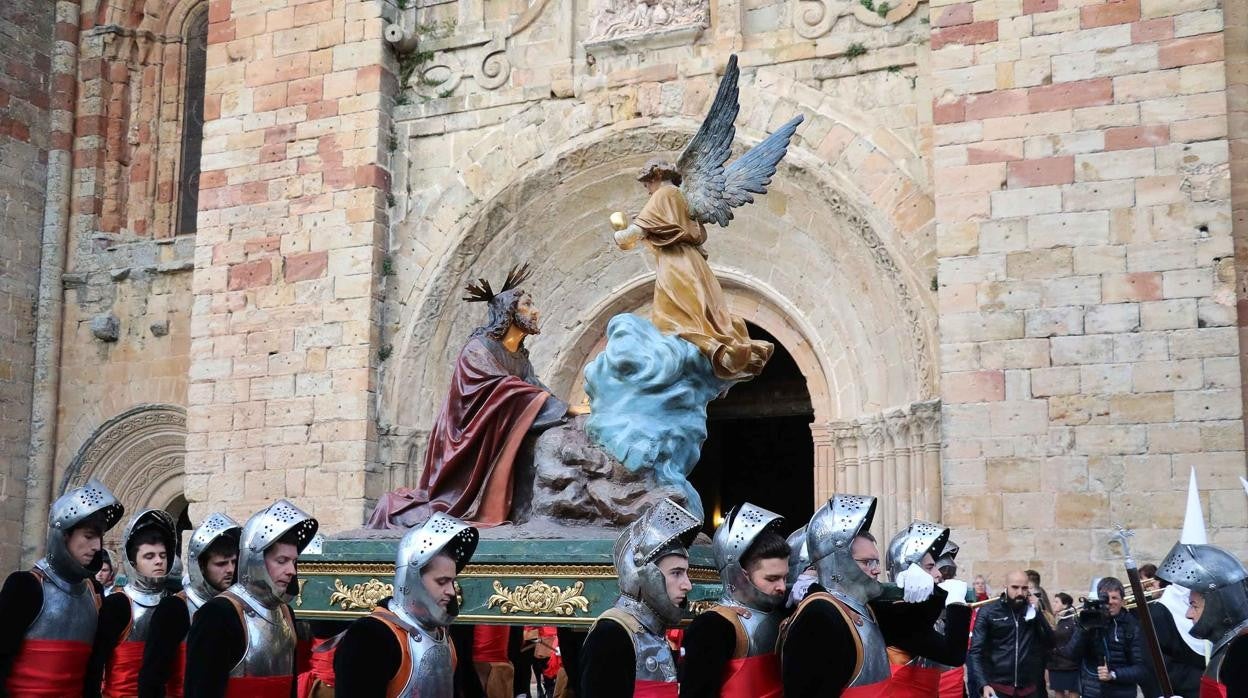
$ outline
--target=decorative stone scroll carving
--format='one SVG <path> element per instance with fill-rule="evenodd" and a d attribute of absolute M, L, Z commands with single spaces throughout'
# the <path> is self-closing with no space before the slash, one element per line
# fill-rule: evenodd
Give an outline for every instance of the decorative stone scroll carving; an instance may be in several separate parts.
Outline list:
<path fill-rule="evenodd" d="M 883 0 L 874 0 L 868 3 L 846 0 L 794 0 L 794 27 L 799 36 L 808 39 L 817 39 L 827 34 L 842 16 L 852 14 L 860 23 L 870 26 L 884 26 L 898 22 L 912 14 L 918 6 L 918 0 L 899 0 L 896 4 Z"/>
<path fill-rule="evenodd" d="M 816 454 L 816 464 L 816 483 L 825 485 L 816 492 L 821 498 L 837 492 L 869 494 L 881 498 L 876 518 L 876 532 L 884 541 L 915 518 L 938 521 L 942 518 L 940 456 L 941 437 L 939 400 L 929 400 L 849 420 L 811 426 L 817 435 L 816 446 L 827 450 L 827 454 Z"/>
<path fill-rule="evenodd" d="M 709 26 L 709 0 L 598 0 L 591 21 L 591 37 L 585 41 L 587 46 L 597 44 L 624 43 L 653 36 L 687 41 L 691 41 L 704 29 Z"/>
<path fill-rule="evenodd" d="M 431 55 L 411 77 L 412 87 L 417 87 L 421 92 L 442 97 L 449 96 L 468 76 L 484 90 L 494 90 L 506 85 L 510 77 L 512 65 L 508 52 L 510 39 L 526 29 L 542 14 L 551 0 L 533 0 L 527 9 L 505 29 L 485 29 L 482 0 L 457 0 L 461 6 L 460 18 L 449 35 L 440 37 L 436 31 L 422 36 L 415 14 L 417 7 L 404 10 L 396 22 L 386 27 L 384 37 L 402 56 L 418 50 Z M 428 0 L 421 7 L 440 3 Z"/>

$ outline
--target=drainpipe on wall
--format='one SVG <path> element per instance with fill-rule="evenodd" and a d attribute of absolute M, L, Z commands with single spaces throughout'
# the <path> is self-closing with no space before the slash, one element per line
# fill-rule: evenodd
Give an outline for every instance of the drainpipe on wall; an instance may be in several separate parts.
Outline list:
<path fill-rule="evenodd" d="M 72 187 L 72 167 L 78 56 L 80 0 L 57 0 L 50 89 L 51 125 L 46 194 L 42 231 L 37 309 L 37 321 L 29 455 L 22 529 L 22 564 L 27 567 L 40 557 L 45 543 L 49 508 L 53 497 L 63 315 L 63 291 L 62 278 L 65 268 Z M 72 38 L 61 37 L 62 26 L 72 27 Z"/>

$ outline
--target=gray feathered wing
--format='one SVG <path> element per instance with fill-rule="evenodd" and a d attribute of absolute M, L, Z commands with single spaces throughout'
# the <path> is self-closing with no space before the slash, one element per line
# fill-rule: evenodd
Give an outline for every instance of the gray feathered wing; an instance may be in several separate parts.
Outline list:
<path fill-rule="evenodd" d="M 681 155 L 675 167 L 682 175 L 681 189 L 686 199 L 691 217 L 700 222 L 726 226 L 733 217 L 732 209 L 753 201 L 753 194 L 764 194 L 797 127 L 805 118 L 799 114 L 731 164 L 726 166 L 735 134 L 734 121 L 739 112 L 738 87 L 739 70 L 736 55 L 731 55 L 708 115 Z"/>

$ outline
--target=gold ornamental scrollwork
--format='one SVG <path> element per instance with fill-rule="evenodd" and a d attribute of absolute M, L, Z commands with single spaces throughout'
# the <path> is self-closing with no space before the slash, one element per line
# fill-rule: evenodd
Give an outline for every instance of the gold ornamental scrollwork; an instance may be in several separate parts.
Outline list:
<path fill-rule="evenodd" d="M 706 612 L 719 603 L 718 599 L 703 599 L 690 602 L 689 605 L 689 611 L 691 616 L 696 616 Z"/>
<path fill-rule="evenodd" d="M 566 589 L 538 580 L 528 584 L 518 586 L 513 590 L 503 586 L 500 581 L 494 580 L 492 585 L 495 592 L 487 601 L 487 608 L 499 607 L 500 612 L 504 614 L 527 613 L 539 615 L 548 614 L 564 616 L 573 616 L 577 607 L 583 612 L 589 612 L 589 599 L 583 595 L 584 581 L 576 581 Z"/>
<path fill-rule="evenodd" d="M 347 587 L 340 579 L 335 578 L 333 582 L 335 591 L 330 594 L 329 605 L 337 605 L 343 610 L 359 609 L 370 610 L 374 608 L 380 600 L 393 595 L 395 587 L 390 583 L 386 583 L 374 578 L 364 582 Z"/>

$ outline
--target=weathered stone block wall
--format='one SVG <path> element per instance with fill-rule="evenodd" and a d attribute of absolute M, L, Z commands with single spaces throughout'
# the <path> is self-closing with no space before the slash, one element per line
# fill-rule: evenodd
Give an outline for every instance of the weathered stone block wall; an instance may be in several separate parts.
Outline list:
<path fill-rule="evenodd" d="M 1046 572 L 1052 587 L 1079 588 L 1115 559 L 1103 543 L 1113 521 L 1140 529 L 1136 558 L 1157 560 L 1177 538 L 1189 469 L 1194 466 L 1204 490 L 1212 540 L 1245 555 L 1245 499 L 1236 477 L 1245 473 L 1240 345 L 1236 322 L 1227 113 L 1227 66 L 1223 59 L 1223 12 L 1214 0 L 1120 0 L 1105 3 L 1046 0 L 1007 2 L 935 0 L 931 11 L 936 208 L 945 439 L 946 523 L 980 530 L 976 554 L 994 571 L 1028 564 Z"/>
<path fill-rule="evenodd" d="M 55 4 L 44 0 L 16 0 L 0 4 L 0 182 L 4 183 L 0 190 L 0 569 L 11 569 L 17 566 L 29 446 L 36 306 L 48 152 L 50 146 L 52 55 L 55 25 Z"/>
<path fill-rule="evenodd" d="M 364 514 L 365 485 L 375 458 L 374 392 L 378 321 L 377 284 L 381 269 L 389 175 L 383 157 L 388 138 L 394 67 L 382 40 L 384 2 L 368 0 L 324 0 L 320 2 L 216 0 L 210 6 L 207 102 L 199 224 L 196 240 L 187 447 L 187 496 L 196 520 L 216 509 L 244 516 L 277 497 L 288 496 L 318 517 L 326 530 L 358 527 Z"/>

